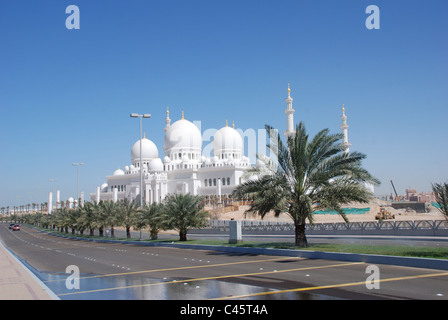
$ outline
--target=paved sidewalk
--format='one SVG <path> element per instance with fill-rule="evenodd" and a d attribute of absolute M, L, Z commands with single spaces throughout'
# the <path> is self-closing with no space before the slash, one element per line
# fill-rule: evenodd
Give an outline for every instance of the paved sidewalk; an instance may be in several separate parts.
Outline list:
<path fill-rule="evenodd" d="M 0 241 L 0 300 L 58 300 L 59 298 L 47 287 L 13 255 L 7 250 Z"/>

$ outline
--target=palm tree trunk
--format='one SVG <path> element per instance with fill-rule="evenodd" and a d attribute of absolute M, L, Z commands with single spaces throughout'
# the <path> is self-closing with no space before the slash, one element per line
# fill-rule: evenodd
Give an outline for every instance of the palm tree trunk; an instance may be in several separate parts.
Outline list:
<path fill-rule="evenodd" d="M 305 232 L 305 222 L 295 221 L 295 246 L 302 247 L 308 247 L 308 244 Z"/>
<path fill-rule="evenodd" d="M 158 238 L 158 230 L 154 229 L 151 229 L 150 233 L 151 239 L 152 240 L 157 240 Z"/>
<path fill-rule="evenodd" d="M 187 241 L 187 230 L 185 229 L 180 229 L 179 232 L 180 241 Z"/>
<path fill-rule="evenodd" d="M 130 226 L 126 226 L 126 235 L 128 239 L 131 238 L 130 230 Z"/>

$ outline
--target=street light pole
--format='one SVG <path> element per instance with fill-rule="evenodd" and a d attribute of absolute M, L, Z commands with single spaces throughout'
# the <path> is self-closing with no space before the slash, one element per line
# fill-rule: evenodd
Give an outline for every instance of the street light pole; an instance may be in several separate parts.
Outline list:
<path fill-rule="evenodd" d="M 77 195 L 78 207 L 79 205 L 79 166 L 86 165 L 83 163 L 72 163 L 73 166 L 77 166 Z"/>
<path fill-rule="evenodd" d="M 142 114 L 132 113 L 131 112 L 130 117 L 135 118 L 139 117 L 140 129 L 140 153 L 139 158 L 140 156 L 140 162 L 139 166 L 140 170 L 140 206 L 142 209 L 144 205 L 143 202 L 142 194 L 143 192 L 143 180 L 142 161 L 142 118 L 150 118 L 151 116 L 151 114 Z"/>

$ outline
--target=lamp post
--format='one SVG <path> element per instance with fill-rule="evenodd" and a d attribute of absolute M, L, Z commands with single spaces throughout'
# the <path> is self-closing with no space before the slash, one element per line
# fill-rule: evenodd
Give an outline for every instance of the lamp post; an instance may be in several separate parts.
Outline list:
<path fill-rule="evenodd" d="M 139 166 L 140 170 L 140 205 L 142 209 L 143 207 L 143 201 L 142 197 L 143 189 L 143 180 L 142 161 L 142 118 L 150 118 L 151 116 L 151 114 L 142 114 L 132 113 L 131 112 L 130 117 L 134 118 L 138 118 L 140 119 L 139 123 L 140 123 L 140 162 Z"/>
<path fill-rule="evenodd" d="M 86 164 L 82 163 L 72 163 L 73 166 L 77 166 L 77 194 L 78 206 L 79 204 L 79 166 L 82 166 Z"/>

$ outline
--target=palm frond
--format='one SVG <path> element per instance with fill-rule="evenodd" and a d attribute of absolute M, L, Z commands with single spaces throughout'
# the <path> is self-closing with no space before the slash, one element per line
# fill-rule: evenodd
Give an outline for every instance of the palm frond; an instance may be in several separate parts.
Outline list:
<path fill-rule="evenodd" d="M 299 233 L 304 231 L 305 220 L 313 221 L 313 212 L 318 208 L 333 209 L 340 213 L 344 219 L 347 219 L 340 205 L 354 201 L 365 202 L 373 196 L 361 183 L 366 182 L 379 184 L 378 180 L 362 167 L 362 161 L 367 156 L 358 152 L 346 153 L 340 147 L 342 134 L 330 134 L 328 129 L 320 130 L 311 140 L 306 131 L 305 125 L 301 122 L 296 127 L 296 135 L 288 137 L 286 144 L 282 141 L 277 130 L 268 125 L 265 126 L 269 137 L 268 149 L 274 157 L 274 161 L 269 161 L 265 158 L 259 157 L 265 164 L 264 168 L 256 168 L 248 170 L 248 174 L 253 177 L 237 187 L 232 194 L 232 198 L 248 199 L 252 201 L 247 213 L 259 214 L 263 218 L 268 212 L 272 211 L 277 215 L 283 212 L 289 215 L 293 220 Z M 299 243 L 298 238 L 305 239 L 296 233 L 296 243 Z M 278 165 L 275 171 L 273 164 Z"/>
<path fill-rule="evenodd" d="M 448 221 L 448 183 L 440 184 L 436 183 L 431 185 L 436 198 L 436 201 L 440 208 L 439 209 Z"/>

